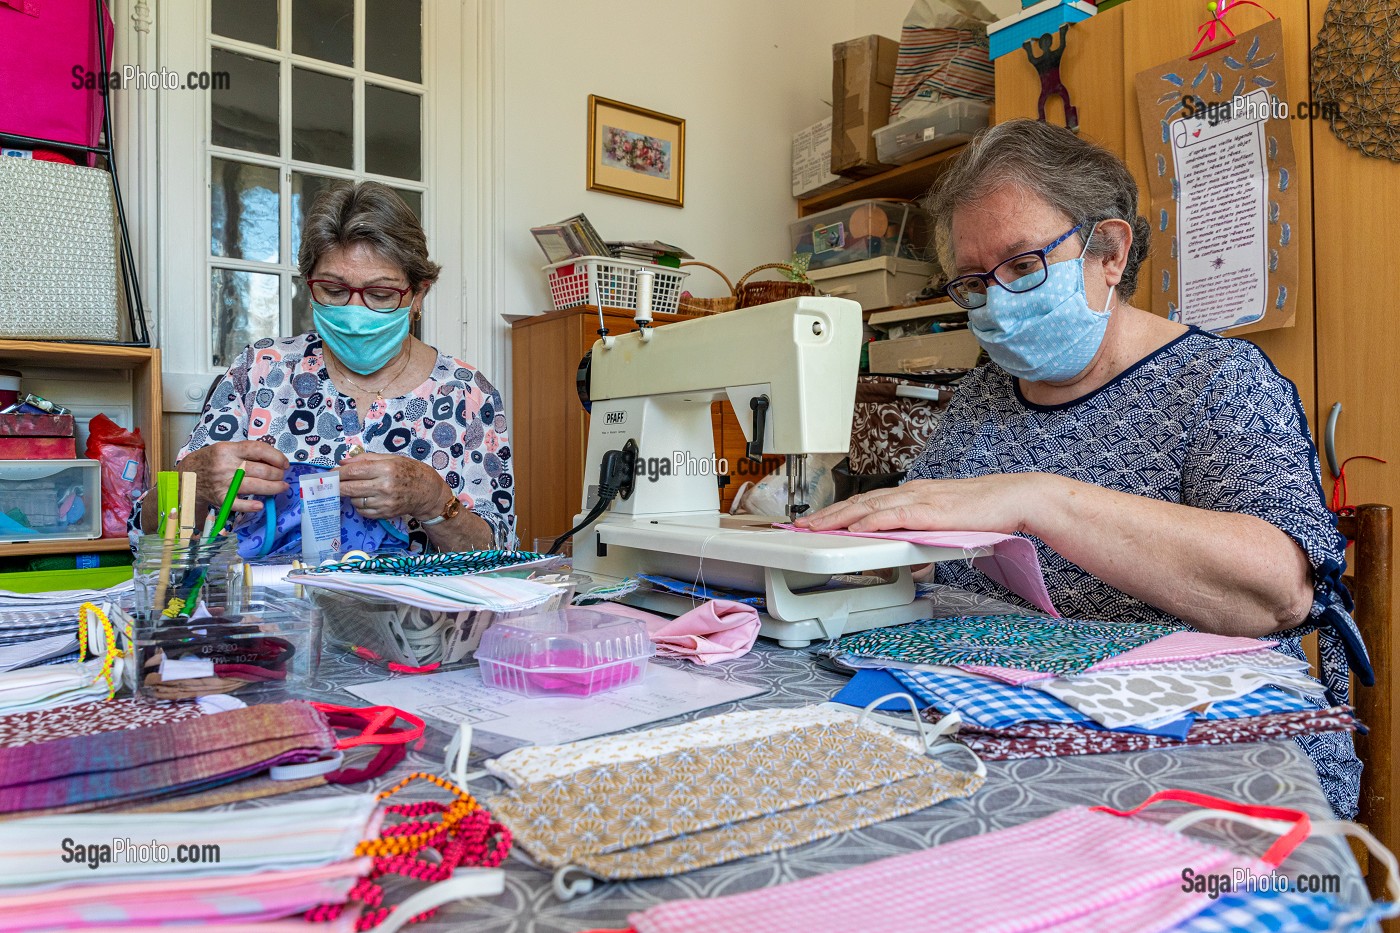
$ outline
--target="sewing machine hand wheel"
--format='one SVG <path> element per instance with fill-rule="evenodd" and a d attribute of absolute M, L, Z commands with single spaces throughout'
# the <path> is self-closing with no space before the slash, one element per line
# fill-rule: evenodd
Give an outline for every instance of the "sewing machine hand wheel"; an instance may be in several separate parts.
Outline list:
<path fill-rule="evenodd" d="M 760 395 L 750 400 L 750 406 L 753 416 L 751 438 L 747 445 L 746 455 L 751 461 L 758 462 L 762 461 L 763 444 L 766 428 L 766 419 L 770 401 L 766 395 Z"/>

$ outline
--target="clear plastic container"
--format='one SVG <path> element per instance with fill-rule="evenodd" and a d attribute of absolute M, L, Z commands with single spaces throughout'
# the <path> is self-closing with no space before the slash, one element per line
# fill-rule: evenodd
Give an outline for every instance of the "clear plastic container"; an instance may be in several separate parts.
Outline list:
<path fill-rule="evenodd" d="M 990 105 L 985 102 L 956 98 L 939 103 L 934 110 L 919 116 L 894 122 L 873 131 L 880 163 L 902 165 L 964 143 L 988 124 Z"/>
<path fill-rule="evenodd" d="M 644 624 L 639 620 L 617 616 L 591 609 L 569 608 L 496 623 L 485 632 L 476 653 L 484 684 L 529 697 L 558 696 L 586 697 L 640 682 L 644 675 L 653 649 Z"/>
<path fill-rule="evenodd" d="M 921 260 L 928 255 L 929 237 L 927 216 L 917 206 L 906 202 L 875 199 L 865 199 L 851 202 L 829 210 L 810 215 L 789 224 L 793 254 L 810 254 L 809 270 L 878 258 L 896 258 Z"/>
<path fill-rule="evenodd" d="M 0 460 L 0 543 L 33 542 L 68 539 L 97 539 L 102 533 L 101 463 L 96 460 L 76 459 L 72 460 Z"/>

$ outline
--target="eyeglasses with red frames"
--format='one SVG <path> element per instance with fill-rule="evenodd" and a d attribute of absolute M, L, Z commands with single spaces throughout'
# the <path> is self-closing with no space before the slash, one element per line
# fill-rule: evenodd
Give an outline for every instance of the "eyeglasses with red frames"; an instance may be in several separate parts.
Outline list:
<path fill-rule="evenodd" d="M 953 279 L 946 286 L 948 296 L 963 309 L 972 310 L 983 307 L 987 302 L 987 290 L 993 282 L 1011 292 L 1024 293 L 1039 287 L 1048 279 L 1047 255 L 1082 228 L 1078 224 L 1042 249 L 1022 253 L 1005 260 L 988 273 L 969 273 Z"/>
<path fill-rule="evenodd" d="M 348 305 L 355 296 L 359 296 L 360 302 L 366 309 L 381 313 L 388 313 L 396 311 L 402 307 L 404 300 L 413 294 L 413 289 L 378 285 L 360 288 L 351 287 L 344 283 L 331 280 L 311 279 L 306 282 L 314 300 L 321 304 L 338 307 Z"/>

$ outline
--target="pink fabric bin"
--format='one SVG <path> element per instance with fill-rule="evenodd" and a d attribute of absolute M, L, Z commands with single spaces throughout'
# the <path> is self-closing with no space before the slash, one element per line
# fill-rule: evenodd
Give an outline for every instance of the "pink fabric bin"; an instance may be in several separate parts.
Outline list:
<path fill-rule="evenodd" d="M 0 89 L 0 132 L 48 139 L 87 146 L 98 145 L 102 121 L 102 101 L 93 72 L 110 72 L 114 26 L 109 11 L 104 7 L 107 59 L 100 66 L 94 0 L 0 0 Z M 93 89 L 73 87 L 76 81 L 92 77 Z"/>

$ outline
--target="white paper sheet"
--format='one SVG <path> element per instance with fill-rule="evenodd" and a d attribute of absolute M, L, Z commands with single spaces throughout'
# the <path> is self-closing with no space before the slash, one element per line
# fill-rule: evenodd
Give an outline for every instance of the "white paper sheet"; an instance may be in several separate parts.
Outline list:
<path fill-rule="evenodd" d="M 475 745 L 495 755 L 522 745 L 558 744 L 610 733 L 765 693 L 767 688 L 725 681 L 713 676 L 652 664 L 640 684 L 588 697 L 527 698 L 485 686 L 477 668 L 397 678 L 348 687 L 348 691 L 375 705 L 388 705 L 426 717 L 451 723 L 470 722 L 475 729 Z"/>

